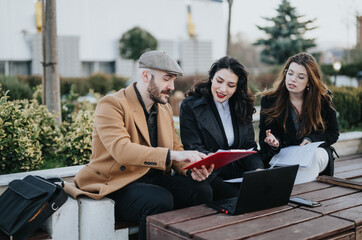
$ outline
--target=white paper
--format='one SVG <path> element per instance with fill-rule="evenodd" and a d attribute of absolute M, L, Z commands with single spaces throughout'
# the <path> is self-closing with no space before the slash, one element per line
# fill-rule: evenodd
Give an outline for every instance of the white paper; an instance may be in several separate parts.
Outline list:
<path fill-rule="evenodd" d="M 324 141 L 318 141 L 320 142 L 315 142 L 311 143 L 301 146 L 291 146 L 284 148 L 282 148 L 278 154 L 274 155 L 270 162 L 270 165 L 285 166 L 299 164 L 301 168 L 302 167 L 306 168 L 310 167 L 311 164 L 314 156 L 315 151 L 320 144 L 324 143 Z"/>
<path fill-rule="evenodd" d="M 224 180 L 224 182 L 231 183 L 241 183 L 243 180 L 243 178 L 236 178 L 232 179 Z"/>
<path fill-rule="evenodd" d="M 231 149 L 227 150 L 221 149 L 217 150 L 217 152 L 243 152 L 252 151 L 255 149 L 251 148 L 249 149 Z"/>

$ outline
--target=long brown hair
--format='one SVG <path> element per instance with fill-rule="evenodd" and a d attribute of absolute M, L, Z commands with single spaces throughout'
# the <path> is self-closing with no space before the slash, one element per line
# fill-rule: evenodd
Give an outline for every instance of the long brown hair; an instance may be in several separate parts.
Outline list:
<path fill-rule="evenodd" d="M 308 75 L 308 89 L 304 90 L 302 110 L 299 119 L 301 122 L 301 126 L 299 134 L 299 137 L 304 137 L 315 131 L 319 131 L 324 132 L 326 127 L 321 115 L 321 102 L 323 98 L 333 109 L 332 103 L 332 99 L 327 87 L 322 81 L 320 71 L 317 62 L 313 56 L 304 52 L 295 55 L 289 58 L 284 67 L 280 73 L 278 78 L 272 89 L 262 92 L 261 95 L 268 96 L 276 100 L 274 105 L 267 109 L 263 109 L 262 114 L 266 114 L 266 123 L 270 124 L 271 122 L 280 117 L 282 113 L 285 113 L 283 121 L 283 127 L 286 132 L 286 122 L 291 104 L 289 97 L 289 91 L 287 90 L 285 81 L 286 75 L 286 71 L 293 62 L 305 67 Z"/>

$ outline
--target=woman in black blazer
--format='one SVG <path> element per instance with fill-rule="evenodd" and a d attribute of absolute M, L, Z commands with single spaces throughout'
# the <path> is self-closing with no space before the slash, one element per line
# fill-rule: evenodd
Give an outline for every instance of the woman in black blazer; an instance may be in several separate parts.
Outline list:
<path fill-rule="evenodd" d="M 331 95 L 326 86 L 322 81 L 318 65 L 313 56 L 307 53 L 300 53 L 288 59 L 284 67 L 274 88 L 262 93 L 260 120 L 260 126 L 259 140 L 262 156 L 264 163 L 268 164 L 271 158 L 283 148 L 293 145 L 304 145 L 312 142 L 321 141 L 325 142 L 317 149 L 310 168 L 299 168 L 296 180 L 296 184 L 315 180 L 319 173 L 323 174 L 333 175 L 334 164 L 331 144 L 337 141 L 339 134 L 336 112 L 333 105 Z"/>
<path fill-rule="evenodd" d="M 213 153 L 220 149 L 257 149 L 257 145 L 254 139 L 255 134 L 252 123 L 252 115 L 255 111 L 253 104 L 254 98 L 247 85 L 247 73 L 245 69 L 236 59 L 228 57 L 223 57 L 214 63 L 211 67 L 208 80 L 196 83 L 191 90 L 186 93 L 187 98 L 183 100 L 180 110 L 180 129 L 182 142 L 185 150 L 197 150 L 206 154 Z M 259 154 L 254 154 L 229 164 L 219 169 L 214 171 L 208 179 L 214 191 L 214 199 L 219 199 L 236 196 L 239 189 L 236 186 L 222 182 L 226 179 L 242 177 L 243 172 L 263 168 L 263 164 Z"/>

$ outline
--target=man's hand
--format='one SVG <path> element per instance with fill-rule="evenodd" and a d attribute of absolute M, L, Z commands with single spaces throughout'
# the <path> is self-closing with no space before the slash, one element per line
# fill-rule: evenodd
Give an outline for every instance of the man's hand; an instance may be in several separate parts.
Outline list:
<path fill-rule="evenodd" d="M 279 146 L 279 142 L 273 134 L 272 134 L 270 129 L 266 131 L 266 138 L 264 139 L 264 143 L 265 142 L 269 145 L 273 147 L 277 147 Z"/>
<path fill-rule="evenodd" d="M 198 181 L 202 181 L 204 180 L 210 175 L 214 168 L 214 164 L 212 164 L 209 169 L 205 169 L 207 168 L 203 165 L 201 169 L 194 168 L 190 171 L 192 171 L 191 176 L 193 180 Z"/>
<path fill-rule="evenodd" d="M 203 153 L 196 151 L 177 151 L 171 150 L 170 153 L 170 160 L 179 161 L 184 161 L 189 163 L 193 163 L 202 159 L 206 157 L 207 156 Z"/>

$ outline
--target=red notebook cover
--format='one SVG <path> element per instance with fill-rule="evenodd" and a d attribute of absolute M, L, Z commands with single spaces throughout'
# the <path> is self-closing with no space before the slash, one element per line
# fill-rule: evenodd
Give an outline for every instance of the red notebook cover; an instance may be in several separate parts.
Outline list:
<path fill-rule="evenodd" d="M 217 169 L 227 164 L 252 154 L 256 153 L 258 151 L 240 150 L 230 150 L 226 151 L 223 151 L 217 152 L 207 157 L 187 166 L 181 170 L 183 170 L 197 168 L 201 168 L 202 164 L 203 165 L 207 168 L 209 168 L 213 163 L 214 165 L 214 169 Z"/>

